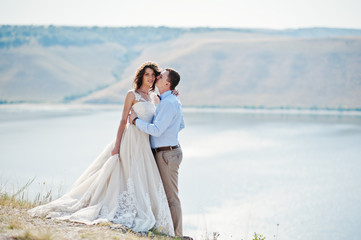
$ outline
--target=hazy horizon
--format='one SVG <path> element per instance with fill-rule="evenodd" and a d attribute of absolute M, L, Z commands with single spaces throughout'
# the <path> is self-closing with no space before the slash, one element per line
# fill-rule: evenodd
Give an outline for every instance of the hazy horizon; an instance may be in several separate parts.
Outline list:
<path fill-rule="evenodd" d="M 276 0 L 271 2 L 265 0 L 257 1 L 240 1 L 230 0 L 222 1 L 216 0 L 206 1 L 196 1 L 186 0 L 181 2 L 160 0 L 150 2 L 143 0 L 134 1 L 125 3 L 113 0 L 107 0 L 100 3 L 94 0 L 87 1 L 81 0 L 74 2 L 69 0 L 59 1 L 36 0 L 32 1 L 18 0 L 11 1 L 7 0 L 0 2 L 0 25 L 39 25 L 116 27 L 135 26 L 159 26 L 176 27 L 249 28 L 272 29 L 278 30 L 285 29 L 322 27 L 333 28 L 361 29 L 361 16 L 358 11 L 361 7 L 361 2 L 354 0 L 313 1 L 309 0 L 297 1 Z"/>
<path fill-rule="evenodd" d="M 90 28 L 94 27 L 101 28 L 136 28 L 140 27 L 159 28 L 163 28 L 186 29 L 201 29 L 205 28 L 214 29 L 228 29 L 232 30 L 233 29 L 258 30 L 263 31 L 261 30 L 278 31 L 296 30 L 309 29 L 332 29 L 339 30 L 337 29 L 344 30 L 361 30 L 361 27 L 357 28 L 338 27 L 326 26 L 313 26 L 282 28 L 272 28 L 250 27 L 231 27 L 223 26 L 225 27 L 219 26 L 179 26 L 157 25 L 131 25 L 123 26 L 121 25 L 117 26 L 85 25 L 78 25 L 72 24 L 74 25 L 56 24 L 12 24 L 0 23 L 0 26 L 21 26 L 46 27 L 50 26 L 59 27 L 71 27 Z"/>

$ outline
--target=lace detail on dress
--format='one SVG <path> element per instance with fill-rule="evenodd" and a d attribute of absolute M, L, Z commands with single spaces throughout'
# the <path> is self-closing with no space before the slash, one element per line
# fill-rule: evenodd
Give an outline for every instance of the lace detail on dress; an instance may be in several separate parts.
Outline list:
<path fill-rule="evenodd" d="M 151 100 L 147 100 L 144 98 L 138 93 L 137 93 L 134 89 L 130 91 L 134 94 L 135 98 L 135 100 L 139 102 L 139 101 L 144 102 L 149 102 L 153 103 L 155 102 L 155 98 L 157 95 L 157 94 L 153 92 L 149 92 L 149 99 Z"/>
<path fill-rule="evenodd" d="M 130 91 L 134 94 L 135 98 L 136 101 L 140 101 L 142 98 L 140 94 L 138 93 L 134 90 L 134 89 Z"/>
<path fill-rule="evenodd" d="M 134 89 L 130 92 L 134 92 L 133 93 L 135 96 L 135 100 L 137 101 L 148 102 L 152 102 L 152 99 L 151 101 L 147 100 L 140 95 L 142 94 L 137 93 Z"/>
<path fill-rule="evenodd" d="M 118 207 L 116 212 L 112 221 L 115 223 L 123 224 L 127 227 L 132 228 L 134 227 L 134 221 L 137 213 L 136 208 L 136 201 L 134 185 L 132 179 L 128 179 L 127 184 L 127 191 L 123 191 L 119 196 L 118 201 Z"/>
<path fill-rule="evenodd" d="M 162 181 L 160 181 L 158 187 L 158 195 L 160 199 L 159 206 L 160 206 L 157 215 L 156 220 L 157 218 L 156 225 L 156 229 L 161 232 L 163 231 L 168 232 L 172 235 L 173 231 L 173 225 L 171 225 L 172 221 L 171 216 L 169 211 L 169 207 L 166 195 L 164 190 Z"/>

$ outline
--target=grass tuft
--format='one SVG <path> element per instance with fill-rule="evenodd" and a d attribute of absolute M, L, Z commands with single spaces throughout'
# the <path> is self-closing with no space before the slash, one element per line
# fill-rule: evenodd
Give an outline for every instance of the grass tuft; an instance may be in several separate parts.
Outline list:
<path fill-rule="evenodd" d="M 28 181 L 25 185 L 19 188 L 16 192 L 12 194 L 4 190 L 5 186 L 0 186 L 0 206 L 9 206 L 15 208 L 22 208 L 29 209 L 39 205 L 47 203 L 51 201 L 52 201 L 52 190 L 48 190 L 47 192 L 43 193 L 42 192 L 37 194 L 34 200 L 29 200 L 27 196 L 28 196 L 26 191 L 29 186 L 34 182 L 35 178 L 32 178 L 34 179 Z"/>
<path fill-rule="evenodd" d="M 253 240 L 265 240 L 266 239 L 263 235 L 259 234 L 258 235 L 255 231 Z"/>
<path fill-rule="evenodd" d="M 22 229 L 22 227 L 23 227 L 21 222 L 17 219 L 11 219 L 9 222 L 8 230 L 9 229 L 13 230 L 16 229 Z"/>
<path fill-rule="evenodd" d="M 0 188 L 0 206 L 10 206 L 14 208 L 30 208 L 34 206 L 34 204 L 29 201 L 26 196 L 25 191 L 33 182 L 35 178 L 26 183 L 26 184 L 17 190 L 14 194 L 10 194 L 7 192 L 2 189 L 4 188 Z"/>
<path fill-rule="evenodd" d="M 26 229 L 23 233 L 13 237 L 13 239 L 20 240 L 47 240 L 56 239 L 54 236 L 48 229 L 44 230 L 32 230 Z"/>

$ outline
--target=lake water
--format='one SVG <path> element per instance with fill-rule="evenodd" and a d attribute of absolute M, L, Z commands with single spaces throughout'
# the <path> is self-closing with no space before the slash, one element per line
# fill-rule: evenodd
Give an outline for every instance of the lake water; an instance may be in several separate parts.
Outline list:
<path fill-rule="evenodd" d="M 357 112 L 274 111 L 268 110 L 196 109 L 184 108 L 184 115 L 186 127 L 179 136 L 184 155 L 180 171 L 180 189 L 184 218 L 184 233 L 202 239 L 214 232 L 219 232 L 221 239 L 251 239 L 254 232 L 264 235 L 268 239 L 286 240 L 291 239 L 309 240 L 314 239 L 361 239 L 361 114 Z M 3 105 L 0 110 L 0 186 L 10 191 L 15 190 L 31 179 L 36 178 L 28 190 L 29 197 L 33 197 L 35 193 L 44 192 L 52 189 L 55 196 L 66 191 L 82 172 L 115 136 L 123 107 L 112 106 L 102 107 L 85 106 Z"/>

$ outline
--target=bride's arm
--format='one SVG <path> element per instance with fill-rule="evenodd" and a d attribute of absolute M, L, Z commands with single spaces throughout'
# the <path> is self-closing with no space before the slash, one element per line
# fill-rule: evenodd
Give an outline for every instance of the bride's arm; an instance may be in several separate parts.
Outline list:
<path fill-rule="evenodd" d="M 127 123 L 128 116 L 131 108 L 135 100 L 135 97 L 133 93 L 129 91 L 126 96 L 123 109 L 122 116 L 118 130 L 115 145 L 113 150 L 112 151 L 112 155 L 119 154 L 120 145 L 123 132 Z"/>

